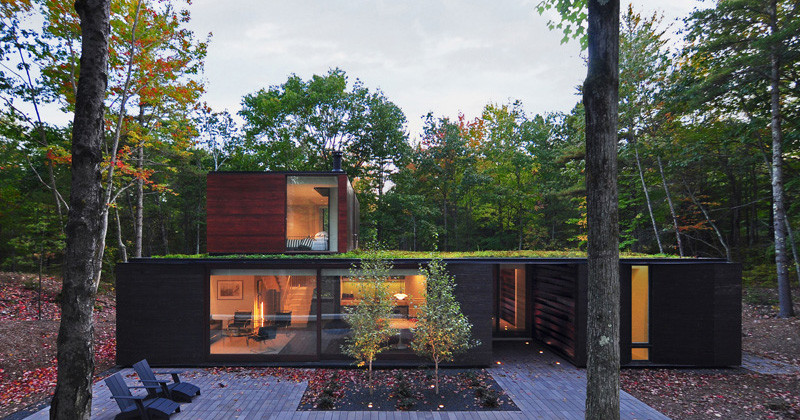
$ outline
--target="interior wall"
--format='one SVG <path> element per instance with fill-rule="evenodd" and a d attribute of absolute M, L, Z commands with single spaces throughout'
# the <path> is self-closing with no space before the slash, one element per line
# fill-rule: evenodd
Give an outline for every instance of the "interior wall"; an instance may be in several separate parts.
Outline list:
<path fill-rule="evenodd" d="M 649 343 L 649 266 L 631 266 L 631 334 L 630 341 L 638 343 Z M 632 360 L 649 360 L 649 349 L 645 348 L 632 348 Z"/>
<path fill-rule="evenodd" d="M 426 280 L 424 276 L 420 275 L 415 275 L 411 276 L 406 276 L 406 289 L 405 293 L 409 295 L 408 299 L 409 301 L 409 316 L 413 317 L 417 317 L 417 310 L 414 306 L 422 305 L 425 300 L 426 288 Z"/>
<path fill-rule="evenodd" d="M 211 316 L 226 315 L 232 316 L 237 311 L 252 311 L 255 297 L 255 277 L 251 275 L 217 275 L 211 277 L 211 288 L 210 311 Z M 243 288 L 242 299 L 230 300 L 225 299 L 221 300 L 217 298 L 218 294 L 218 282 L 221 280 L 237 280 L 242 281 Z"/>
<path fill-rule="evenodd" d="M 516 293 L 516 320 L 515 325 L 518 330 L 523 330 L 527 327 L 526 322 L 526 294 L 525 272 L 524 265 L 515 269 Z"/>

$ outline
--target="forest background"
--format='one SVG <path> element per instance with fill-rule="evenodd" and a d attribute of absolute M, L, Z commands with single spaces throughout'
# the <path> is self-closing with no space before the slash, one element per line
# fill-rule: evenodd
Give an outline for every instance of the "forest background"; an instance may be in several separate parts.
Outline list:
<path fill-rule="evenodd" d="M 580 102 L 569 112 L 531 115 L 520 101 L 487 104 L 481 115 L 452 118 L 428 114 L 421 133 L 407 133 L 407 116 L 383 92 L 336 68 L 306 80 L 295 75 L 243 97 L 237 117 L 204 104 L 203 65 L 209 41 L 188 30 L 190 4 L 128 0 L 113 2 L 109 87 L 107 97 L 104 183 L 109 216 L 103 277 L 112 280 L 114 264 L 136 256 L 205 253 L 205 176 L 208 171 L 329 170 L 332 150 L 344 152 L 344 165 L 361 202 L 361 241 L 377 240 L 397 250 L 585 250 L 584 112 Z M 800 15 L 797 1 L 779 1 L 774 17 L 757 0 L 739 0 L 696 12 L 683 23 L 681 46 L 667 42 L 665 22 L 657 15 L 641 15 L 629 7 L 622 12 L 620 59 L 620 114 L 619 173 L 621 250 L 638 252 L 724 258 L 744 264 L 746 281 L 769 284 L 775 281 L 772 171 L 771 92 L 777 79 L 785 198 L 792 266 L 800 276 L 795 245 L 800 223 L 800 152 Z M 21 0 L 1 3 L 0 14 L 0 269 L 14 271 L 59 270 L 63 255 L 63 236 L 69 192 L 70 126 L 43 121 L 42 105 L 55 104 L 70 113 L 74 102 L 80 34 L 71 2 L 59 0 Z M 770 73 L 770 52 L 781 58 L 778 75 Z M 780 33 L 769 30 L 772 21 L 779 23 Z"/>

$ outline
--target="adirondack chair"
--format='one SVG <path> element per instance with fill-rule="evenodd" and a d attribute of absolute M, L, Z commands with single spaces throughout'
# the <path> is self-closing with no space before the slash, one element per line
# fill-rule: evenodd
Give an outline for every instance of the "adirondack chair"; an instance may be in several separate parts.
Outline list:
<path fill-rule="evenodd" d="M 140 386 L 131 387 L 127 386 L 121 374 L 118 372 L 105 379 L 105 382 L 112 394 L 111 398 L 115 399 L 121 412 L 115 418 L 116 420 L 133 419 L 140 418 L 144 420 L 157 419 L 161 418 L 168 419 L 172 413 L 180 412 L 180 407 L 176 402 L 163 398 L 146 399 L 150 397 L 135 395 L 131 395 L 130 388 L 145 388 L 149 390 L 149 386 Z"/>
<path fill-rule="evenodd" d="M 174 401 L 185 402 L 190 402 L 194 396 L 200 395 L 200 388 L 190 383 L 181 382 L 177 372 L 159 372 L 159 374 L 171 374 L 173 382 L 171 383 L 166 380 L 158 380 L 145 358 L 143 360 L 134 364 L 133 367 L 142 382 L 145 386 L 150 397 L 163 397 L 168 398 Z"/>

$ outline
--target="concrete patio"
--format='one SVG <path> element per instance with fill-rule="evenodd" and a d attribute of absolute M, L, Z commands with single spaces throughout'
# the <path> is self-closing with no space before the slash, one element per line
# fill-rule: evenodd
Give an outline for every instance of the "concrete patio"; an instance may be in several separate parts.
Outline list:
<path fill-rule="evenodd" d="M 382 420 L 463 419 L 495 420 L 506 419 L 584 419 L 585 370 L 575 368 L 557 356 L 533 343 L 516 342 L 512 343 L 495 343 L 494 355 L 501 364 L 493 366 L 490 370 L 494 378 L 519 407 L 520 411 L 443 411 L 439 412 L 295 411 L 306 388 L 306 382 L 297 382 L 268 377 L 251 378 L 231 373 L 214 373 L 201 369 L 186 369 L 184 376 L 202 389 L 202 394 L 189 404 L 181 404 L 181 412 L 174 415 L 170 419 L 248 419 L 347 420 L 378 419 Z M 92 419 L 111 420 L 119 411 L 117 405 L 110 397 L 109 389 L 100 381 L 94 385 Z M 662 414 L 626 393 L 621 391 L 621 419 L 669 419 Z M 131 369 L 123 369 L 123 373 L 129 385 L 133 385 L 137 380 Z M 27 418 L 34 420 L 48 420 L 48 408 Z"/>

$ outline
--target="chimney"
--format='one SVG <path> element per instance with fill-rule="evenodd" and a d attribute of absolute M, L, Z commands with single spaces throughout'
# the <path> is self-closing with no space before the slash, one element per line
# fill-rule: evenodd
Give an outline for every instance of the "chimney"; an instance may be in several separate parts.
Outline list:
<path fill-rule="evenodd" d="M 340 151 L 334 151 L 333 154 L 332 172 L 343 172 L 341 164 L 342 158 L 342 152 Z"/>

